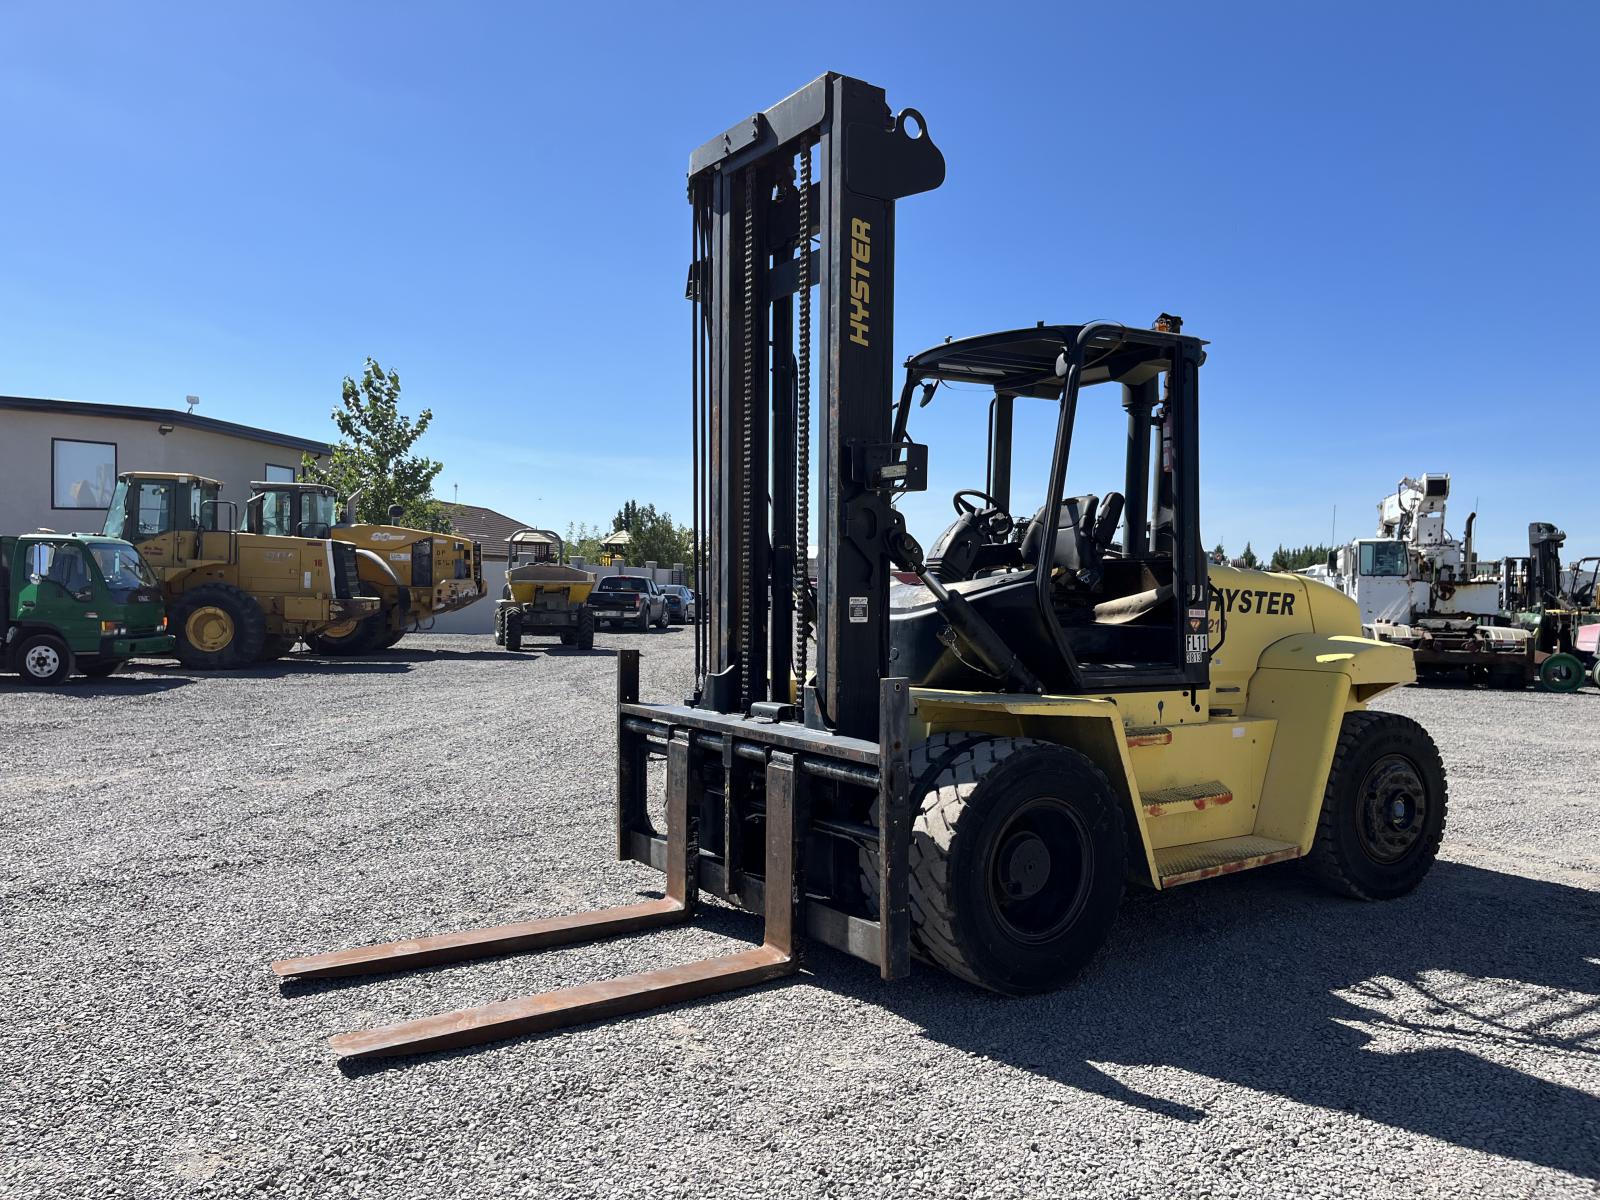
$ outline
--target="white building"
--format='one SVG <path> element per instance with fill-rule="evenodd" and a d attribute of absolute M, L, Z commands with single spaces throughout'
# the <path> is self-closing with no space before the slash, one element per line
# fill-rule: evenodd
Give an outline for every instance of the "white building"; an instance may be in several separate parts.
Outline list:
<path fill-rule="evenodd" d="M 0 395 L 0 533 L 12 534 L 46 528 L 64 532 L 100 530 L 118 473 L 132 470 L 190 472 L 216 479 L 223 484 L 222 497 L 242 510 L 254 480 L 293 479 L 305 453 L 323 459 L 332 452 L 327 443 L 195 415 L 187 411 Z"/>

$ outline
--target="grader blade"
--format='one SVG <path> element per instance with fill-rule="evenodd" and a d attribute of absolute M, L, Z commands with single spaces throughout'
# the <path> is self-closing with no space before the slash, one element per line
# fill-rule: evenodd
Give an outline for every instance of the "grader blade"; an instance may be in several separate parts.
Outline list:
<path fill-rule="evenodd" d="M 798 897 L 795 764 L 791 754 L 775 752 L 767 766 L 765 931 L 764 944 L 737 953 L 336 1036 L 329 1043 L 340 1058 L 374 1058 L 458 1048 L 646 1010 L 761 983 L 798 970 L 794 936 Z M 664 899 L 561 917 L 277 961 L 271 967 L 285 981 L 381 973 L 581 942 L 681 922 L 694 912 L 699 888 L 690 801 L 699 801 L 690 762 L 690 738 L 687 731 L 671 738 L 667 747 L 667 894 Z"/>

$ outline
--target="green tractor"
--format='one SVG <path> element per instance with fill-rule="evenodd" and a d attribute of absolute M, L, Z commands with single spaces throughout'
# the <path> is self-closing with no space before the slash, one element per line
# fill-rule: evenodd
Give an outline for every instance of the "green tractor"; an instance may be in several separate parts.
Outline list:
<path fill-rule="evenodd" d="M 34 685 L 47 686 L 62 683 L 76 672 L 94 678 L 108 677 L 132 657 L 169 655 L 174 647 L 158 581 L 133 544 L 99 535 L 39 533 L 0 538 L 0 666 Z"/>

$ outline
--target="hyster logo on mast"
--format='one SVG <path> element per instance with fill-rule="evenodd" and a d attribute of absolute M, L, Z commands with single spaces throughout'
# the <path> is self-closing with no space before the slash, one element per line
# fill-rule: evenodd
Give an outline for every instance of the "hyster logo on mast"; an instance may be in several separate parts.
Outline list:
<path fill-rule="evenodd" d="M 850 293 L 851 303 L 850 326 L 852 331 L 849 341 L 864 347 L 869 346 L 870 296 L 870 259 L 871 255 L 870 222 L 854 217 L 851 224 L 851 276 Z"/>

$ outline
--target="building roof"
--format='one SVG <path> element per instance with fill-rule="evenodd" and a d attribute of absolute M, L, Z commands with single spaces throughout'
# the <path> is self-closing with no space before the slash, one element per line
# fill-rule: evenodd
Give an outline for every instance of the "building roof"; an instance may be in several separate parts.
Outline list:
<path fill-rule="evenodd" d="M 182 410 L 0 395 L 0 410 L 52 412 L 81 416 L 152 422 L 202 430 L 282 446 L 318 456 L 330 455 L 333 449 L 328 443 L 201 416 Z"/>
<path fill-rule="evenodd" d="M 505 559 L 509 557 L 508 538 L 520 530 L 529 528 L 529 523 L 508 516 L 495 510 L 479 506 L 460 504 L 445 504 L 445 511 L 451 523 L 453 533 L 481 543 L 484 557 L 494 559 Z"/>

